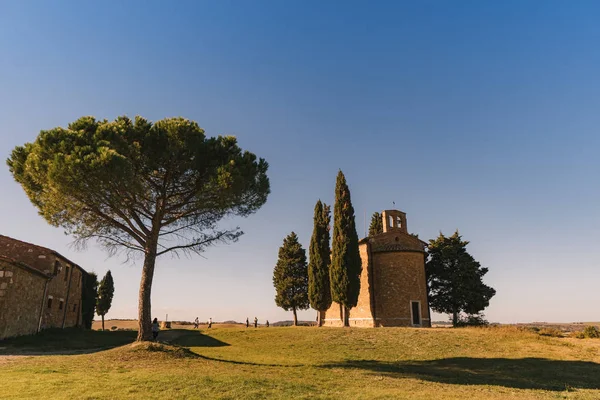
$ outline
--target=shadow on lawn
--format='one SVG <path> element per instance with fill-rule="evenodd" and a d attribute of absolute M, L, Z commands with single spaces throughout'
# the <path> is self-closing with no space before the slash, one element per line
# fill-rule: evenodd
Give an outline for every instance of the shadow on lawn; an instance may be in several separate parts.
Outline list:
<path fill-rule="evenodd" d="M 0 341 L 0 355 L 25 355 L 29 356 L 44 355 L 61 355 L 88 354 L 120 346 L 131 343 L 136 339 L 137 331 L 102 331 L 86 330 L 75 328 L 69 328 L 67 329 L 51 329 L 45 330 L 35 335 L 21 336 Z"/>
<path fill-rule="evenodd" d="M 566 389 L 600 389 L 600 364 L 592 362 L 580 361 L 555 360 L 539 358 L 508 359 L 502 358 L 474 358 L 460 357 L 435 360 L 391 363 L 373 360 L 355 360 L 339 363 L 327 364 L 320 366 L 326 368 L 343 368 L 364 370 L 394 378 L 413 378 L 448 384 L 475 385 L 494 385 L 522 389 L 537 389 L 553 391 L 562 391 Z"/>
<path fill-rule="evenodd" d="M 198 347 L 215 347 L 230 346 L 230 344 L 221 341 L 210 336 L 205 335 L 198 331 L 190 330 L 172 330 L 159 334 L 159 342 L 161 339 L 160 335 L 163 335 L 163 339 L 168 343 L 189 348 Z M 206 356 L 195 352 L 196 356 L 205 360 L 231 364 L 266 367 L 295 367 L 304 366 L 301 364 L 292 364 L 294 365 L 279 364 L 259 363 L 248 361 L 231 360 Z"/>
<path fill-rule="evenodd" d="M 200 331 L 181 329 L 160 332 L 158 337 L 159 341 L 165 340 L 172 344 L 187 347 L 218 347 L 229 346 L 229 344 L 221 341 L 210 336 L 202 334 Z"/>
<path fill-rule="evenodd" d="M 0 355 L 20 355 L 24 356 L 89 354 L 133 343 L 137 336 L 137 331 L 107 331 L 85 330 L 73 328 L 66 329 L 53 329 L 45 330 L 36 335 L 16 337 L 0 341 Z M 180 329 L 160 331 L 158 341 L 169 344 L 173 344 L 186 347 L 210 347 L 229 346 L 229 344 L 196 331 Z"/>
<path fill-rule="evenodd" d="M 264 367 L 273 367 L 282 368 L 280 367 L 291 368 L 304 367 L 304 364 L 280 364 L 258 363 L 246 361 L 242 361 L 223 359 L 206 356 L 196 353 L 198 357 L 205 360 L 225 363 L 238 365 L 242 365 Z"/>

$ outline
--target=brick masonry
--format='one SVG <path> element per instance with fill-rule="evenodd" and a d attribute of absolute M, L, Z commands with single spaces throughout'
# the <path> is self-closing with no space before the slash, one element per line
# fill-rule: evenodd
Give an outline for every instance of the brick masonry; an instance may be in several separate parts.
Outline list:
<path fill-rule="evenodd" d="M 18 264 L 11 260 L 0 258 L 0 339 L 8 337 L 37 333 L 45 286 L 48 279 L 42 274 L 36 273 Z"/>
<path fill-rule="evenodd" d="M 0 235 L 0 255 L 4 260 L 4 267 L 13 271 L 13 287 L 2 295 L 3 299 L 0 308 L 3 316 L 0 320 L 0 339 L 5 331 L 5 337 L 35 332 L 39 329 L 72 327 L 81 325 L 81 304 L 83 276 L 86 272 L 80 267 L 56 252 L 49 249 Z M 34 329 L 31 322 L 34 318 L 32 314 L 36 314 L 37 321 Z M 42 289 L 39 285 L 40 279 L 44 281 Z M 14 326 L 21 324 L 25 326 L 20 328 Z M 17 278 L 15 270 L 19 270 Z M 27 319 L 27 323 L 21 322 Z"/>
<path fill-rule="evenodd" d="M 425 270 L 425 243 L 408 233 L 406 225 L 406 214 L 396 210 L 387 210 L 382 213 L 384 233 L 359 241 L 359 249 L 362 263 L 361 288 L 357 306 L 350 310 L 349 322 L 351 326 L 363 327 L 392 326 L 430 326 L 430 316 L 427 293 Z M 324 326 L 342 326 L 343 322 L 339 304 L 334 303 L 324 316 Z M 413 301 L 419 315 L 413 315 Z"/>

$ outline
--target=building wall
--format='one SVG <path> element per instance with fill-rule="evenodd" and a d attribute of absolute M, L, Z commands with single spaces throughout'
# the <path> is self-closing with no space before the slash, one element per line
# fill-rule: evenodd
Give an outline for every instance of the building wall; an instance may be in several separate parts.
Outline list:
<path fill-rule="evenodd" d="M 368 245 L 366 243 L 358 245 L 362 264 L 360 290 L 357 306 L 350 310 L 349 320 L 350 326 L 373 327 L 374 323 L 372 312 L 372 305 L 371 296 L 372 296 L 370 280 L 370 271 L 371 265 L 369 257 Z M 343 326 L 342 314 L 340 312 L 340 304 L 333 302 L 329 310 L 326 311 L 323 326 Z"/>
<path fill-rule="evenodd" d="M 357 306 L 350 310 L 350 326 L 364 327 L 383 326 L 412 326 L 412 300 L 420 303 L 421 326 L 430 327 L 430 318 L 426 284 L 424 244 L 417 238 L 409 234 L 406 229 L 406 219 L 404 213 L 398 212 L 399 215 L 385 216 L 384 225 L 389 218 L 394 224 L 388 224 L 384 233 L 362 240 L 359 247 L 362 262 L 361 289 Z M 324 317 L 324 326 L 344 326 L 339 304 L 334 302 Z"/>
<path fill-rule="evenodd" d="M 64 327 L 76 326 L 79 320 L 78 316 L 73 314 L 72 307 L 73 303 L 77 304 L 81 299 L 81 283 L 77 287 L 77 282 L 81 282 L 81 273 L 79 269 L 54 256 L 50 255 L 48 258 L 48 263 L 53 266 L 58 262 L 57 273 L 49 282 L 47 292 L 47 299 L 52 298 L 52 303 L 46 302 L 44 314 L 42 321 L 42 329 L 51 328 L 63 328 L 63 319 L 65 322 Z"/>
<path fill-rule="evenodd" d="M 425 254 L 418 252 L 381 252 L 373 254 L 374 271 L 375 305 L 375 312 L 378 326 L 412 326 L 411 313 L 411 301 L 419 301 L 422 326 L 430 326 L 425 271 Z"/>
<path fill-rule="evenodd" d="M 74 268 L 71 273 L 71 281 L 69 291 L 66 314 L 65 315 L 65 322 L 64 326 L 67 327 L 79 326 L 81 323 L 81 310 L 82 288 L 82 271 L 78 268 Z"/>
<path fill-rule="evenodd" d="M 0 339 L 8 337 L 37 333 L 40 314 L 46 281 L 44 277 L 28 271 L 3 260 L 0 260 Z"/>
<path fill-rule="evenodd" d="M 41 327 L 42 329 L 78 326 L 81 322 L 81 310 L 82 270 L 51 250 L 4 236 L 0 236 L 0 254 L 26 264 L 39 271 L 53 276 L 48 284 Z"/>

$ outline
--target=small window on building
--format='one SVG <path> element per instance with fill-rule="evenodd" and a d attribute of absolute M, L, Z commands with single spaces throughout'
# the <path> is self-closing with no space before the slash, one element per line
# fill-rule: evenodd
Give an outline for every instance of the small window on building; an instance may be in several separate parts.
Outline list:
<path fill-rule="evenodd" d="M 402 228 L 402 219 L 399 215 L 397 218 L 397 226 L 398 228 Z"/>
<path fill-rule="evenodd" d="M 60 269 L 60 263 L 57 261 L 55 261 L 54 266 L 54 270 L 53 274 L 56 275 L 59 273 Z"/>
<path fill-rule="evenodd" d="M 61 299 L 59 302 L 59 310 L 62 310 L 64 305 L 64 300 Z"/>
<path fill-rule="evenodd" d="M 421 325 L 420 306 L 420 302 L 418 301 L 411 301 L 411 307 L 412 325 L 416 326 L 420 326 Z"/>
<path fill-rule="evenodd" d="M 72 312 L 75 312 L 77 307 L 77 306 L 78 305 L 74 304 L 73 303 Z"/>
<path fill-rule="evenodd" d="M 70 267 L 67 265 L 65 269 L 64 281 L 67 281 L 68 279 L 69 274 L 70 270 Z"/>
<path fill-rule="evenodd" d="M 390 228 L 394 228 L 394 218 L 391 216 L 389 216 L 388 219 L 388 225 Z"/>
<path fill-rule="evenodd" d="M 47 308 L 51 308 L 52 307 L 53 299 L 52 297 L 48 297 L 47 306 Z"/>

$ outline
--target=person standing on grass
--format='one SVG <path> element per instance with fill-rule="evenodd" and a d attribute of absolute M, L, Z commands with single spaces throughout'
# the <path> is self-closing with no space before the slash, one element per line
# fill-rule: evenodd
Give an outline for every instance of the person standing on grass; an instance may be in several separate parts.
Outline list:
<path fill-rule="evenodd" d="M 209 317 L 208 328 L 211 328 L 212 326 L 212 318 L 210 318 Z"/>
<path fill-rule="evenodd" d="M 196 319 L 194 321 L 194 329 L 198 329 L 199 325 L 199 319 L 197 316 Z"/>
<path fill-rule="evenodd" d="M 254 319 L 254 327 L 257 328 L 258 320 L 256 316 Z"/>
<path fill-rule="evenodd" d="M 246 328 L 250 327 L 249 326 L 249 320 L 247 317 L 246 322 Z"/>
<path fill-rule="evenodd" d="M 269 322 L 270 321 L 266 320 L 266 325 L 267 329 L 269 326 Z"/>
<path fill-rule="evenodd" d="M 159 326 L 157 318 L 156 317 L 153 321 L 152 326 L 152 332 L 154 341 L 157 341 L 157 337 L 159 332 Z"/>

